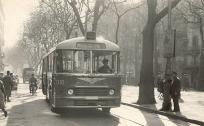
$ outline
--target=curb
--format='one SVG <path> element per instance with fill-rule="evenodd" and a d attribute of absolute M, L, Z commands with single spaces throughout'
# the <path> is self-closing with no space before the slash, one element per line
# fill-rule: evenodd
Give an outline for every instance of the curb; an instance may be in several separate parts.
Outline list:
<path fill-rule="evenodd" d="M 187 122 L 195 124 L 204 126 L 204 122 L 192 119 L 190 119 L 186 117 L 177 115 L 171 113 L 163 112 L 165 111 L 160 111 L 153 109 L 152 109 L 142 106 L 136 104 L 132 104 L 121 102 L 122 105 L 125 105 L 139 109 L 143 111 L 145 111 L 151 113 L 159 114 L 165 116 L 175 119 L 177 119 Z"/>

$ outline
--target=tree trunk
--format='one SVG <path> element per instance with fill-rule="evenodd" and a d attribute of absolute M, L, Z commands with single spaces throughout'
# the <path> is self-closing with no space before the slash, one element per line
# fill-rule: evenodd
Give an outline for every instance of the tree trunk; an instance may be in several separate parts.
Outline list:
<path fill-rule="evenodd" d="M 100 11 L 100 6 L 104 4 L 104 0 L 96 0 L 94 8 L 94 15 L 93 19 L 94 17 L 92 25 L 92 31 L 96 32 L 97 30 L 98 21 L 99 21 L 101 14 L 105 11 Z"/>
<path fill-rule="evenodd" d="M 96 0 L 94 10 L 94 15 L 92 25 L 92 31 L 96 32 L 97 28 L 98 18 L 99 9 L 100 5 L 100 0 Z"/>
<path fill-rule="evenodd" d="M 148 18 L 147 23 L 143 30 L 142 35 L 143 33 L 142 57 L 142 62 L 140 75 L 139 92 L 139 97 L 137 103 L 140 104 L 152 104 L 156 102 L 156 101 L 154 97 L 154 87 L 153 68 L 153 61 L 154 43 L 154 31 L 156 23 L 156 14 L 157 0 L 147 0 L 148 8 Z"/>
<path fill-rule="evenodd" d="M 137 102 L 139 104 L 151 104 L 156 102 L 154 96 L 154 86 L 153 69 L 153 50 L 154 32 L 154 24 L 149 23 L 144 29 L 142 35 L 143 33 L 143 39 L 142 62 L 142 66 L 140 74 L 139 92 L 139 98 Z"/>
<path fill-rule="evenodd" d="M 117 20 L 116 29 L 115 36 L 116 44 L 118 44 L 119 43 L 118 36 L 120 24 L 120 18 L 121 18 L 118 14 L 117 16 Z"/>
<path fill-rule="evenodd" d="M 154 86 L 153 67 L 153 61 L 154 43 L 154 33 L 155 25 L 166 15 L 167 15 L 168 10 L 168 6 L 167 6 L 161 10 L 157 15 L 156 11 L 157 5 L 157 0 L 147 0 L 148 10 L 148 18 L 146 26 L 145 26 L 142 35 L 143 33 L 143 39 L 142 62 L 140 76 L 139 93 L 139 97 L 137 103 L 140 104 L 152 104 L 156 102 L 154 96 Z M 172 8 L 173 8 L 182 0 L 175 0 L 173 1 L 172 2 Z"/>
<path fill-rule="evenodd" d="M 156 34 L 154 37 L 154 38 L 154 77 L 157 77 L 159 70 L 159 60 L 158 62 L 159 58 L 159 52 L 157 48 L 158 44 L 157 38 L 158 39 Z M 157 83 L 157 79 L 153 82 L 156 83 Z"/>
<path fill-rule="evenodd" d="M 77 7 L 76 9 L 75 2 L 77 1 L 71 1 L 73 2 L 69 2 L 70 6 L 71 6 L 77 19 L 78 24 L 82 34 L 85 35 L 85 32 L 83 24 L 79 13 Z"/>
<path fill-rule="evenodd" d="M 98 19 L 95 19 L 93 22 L 92 27 L 92 31 L 96 32 L 97 30 Z"/>
<path fill-rule="evenodd" d="M 200 29 L 201 43 L 201 47 L 200 62 L 199 67 L 198 82 L 196 88 L 199 90 L 204 91 L 204 77 L 203 79 L 204 75 L 204 37 L 203 24 L 203 20 L 201 16 L 200 19 Z"/>

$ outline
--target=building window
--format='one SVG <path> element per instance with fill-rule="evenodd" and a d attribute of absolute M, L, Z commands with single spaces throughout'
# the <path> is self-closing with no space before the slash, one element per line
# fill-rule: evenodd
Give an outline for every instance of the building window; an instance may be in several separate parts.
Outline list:
<path fill-rule="evenodd" d="M 198 49 L 198 45 L 199 47 L 198 42 L 198 36 L 193 36 L 192 41 L 192 48 L 194 49 Z"/>

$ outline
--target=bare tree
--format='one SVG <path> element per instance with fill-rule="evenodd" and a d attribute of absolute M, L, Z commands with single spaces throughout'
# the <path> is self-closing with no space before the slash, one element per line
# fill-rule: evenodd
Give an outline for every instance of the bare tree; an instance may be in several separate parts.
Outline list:
<path fill-rule="evenodd" d="M 83 7 L 86 7 L 87 10 L 85 16 L 86 18 L 84 19 L 87 19 L 87 16 L 91 16 L 93 18 L 92 25 L 92 31 L 97 31 L 97 25 L 100 18 L 103 14 L 108 8 L 110 4 L 110 2 L 106 2 L 106 0 L 96 0 L 95 4 L 94 5 L 93 9 L 91 9 L 89 3 L 90 5 L 90 1 L 88 0 L 83 0 L 79 1 L 73 0 L 63 0 L 66 2 L 71 6 L 75 15 L 77 19 L 78 25 L 82 34 L 85 35 L 85 33 L 87 29 L 87 20 L 85 20 L 85 27 L 84 24 L 82 21 L 82 17 L 85 17 L 83 16 L 82 15 L 83 10 L 84 12 Z"/>
<path fill-rule="evenodd" d="M 46 5 L 50 8 L 53 14 L 53 15 L 57 22 L 55 22 L 61 24 L 64 30 L 66 37 L 64 38 L 69 39 L 75 25 L 77 21 L 75 18 L 74 13 L 72 13 L 70 6 L 65 2 L 61 0 L 43 0 L 42 3 Z"/>
<path fill-rule="evenodd" d="M 204 25 L 204 0 L 194 1 L 187 0 L 186 2 L 188 3 L 190 10 L 190 12 L 195 20 L 194 21 L 190 21 L 190 22 L 198 25 L 199 26 L 199 30 L 201 42 L 201 47 L 200 60 L 198 76 L 198 81 L 196 87 L 196 89 L 201 90 L 203 91 L 204 89 L 204 84 L 203 86 L 204 79 L 203 81 L 204 69 L 204 56 L 203 52 L 204 48 L 204 29 L 203 31 Z M 189 22 L 189 20 L 185 20 L 188 22 Z M 188 17 L 184 18 L 187 19 L 187 18 Z"/>
<path fill-rule="evenodd" d="M 138 5 L 136 5 L 133 7 L 131 7 L 127 9 L 123 10 L 123 12 L 119 11 L 121 10 L 121 3 L 123 6 L 124 2 L 128 2 L 126 1 L 122 1 L 118 2 L 114 0 L 112 0 L 113 5 L 113 9 L 112 9 L 117 17 L 116 29 L 115 36 L 115 41 L 117 45 L 119 41 L 118 38 L 118 36 L 120 25 L 121 18 L 130 11 L 140 7 L 145 4 L 143 3 L 145 2 L 138 3 Z"/>
<path fill-rule="evenodd" d="M 199 0 L 195 1 L 191 0 L 187 0 L 183 2 L 185 6 L 182 6 L 182 8 L 177 8 L 178 12 L 179 11 L 183 18 L 185 22 L 185 23 L 192 24 L 198 26 L 200 35 L 201 45 L 201 50 L 204 48 L 204 29 L 203 31 L 204 25 L 204 0 Z M 201 51 L 200 56 L 200 61 L 199 65 L 198 78 L 193 79 L 195 80 L 199 80 L 197 82 L 196 89 L 200 90 L 204 90 L 203 81 L 204 69 L 204 56 L 202 52 L 203 51 Z"/>
<path fill-rule="evenodd" d="M 143 33 L 143 42 L 142 59 L 142 63 L 140 75 L 139 93 L 139 97 L 137 103 L 140 104 L 151 104 L 156 102 L 154 96 L 154 86 L 153 67 L 153 60 L 154 42 L 154 30 L 157 23 L 166 15 L 167 15 L 168 10 L 168 6 L 167 6 L 157 13 L 156 9 L 157 7 L 157 0 L 147 0 L 148 12 L 148 19 L 146 25 L 143 30 L 142 35 Z M 172 3 L 172 8 L 173 8 L 182 0 L 173 0 Z"/>

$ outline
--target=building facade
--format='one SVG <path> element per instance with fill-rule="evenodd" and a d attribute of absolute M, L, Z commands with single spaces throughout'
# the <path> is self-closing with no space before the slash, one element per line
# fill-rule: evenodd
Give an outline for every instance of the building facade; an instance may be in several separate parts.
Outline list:
<path fill-rule="evenodd" d="M 4 70 L 4 65 L 3 61 L 4 55 L 2 48 L 4 45 L 4 13 L 3 8 L 2 1 L 0 0 L 0 72 Z"/>

